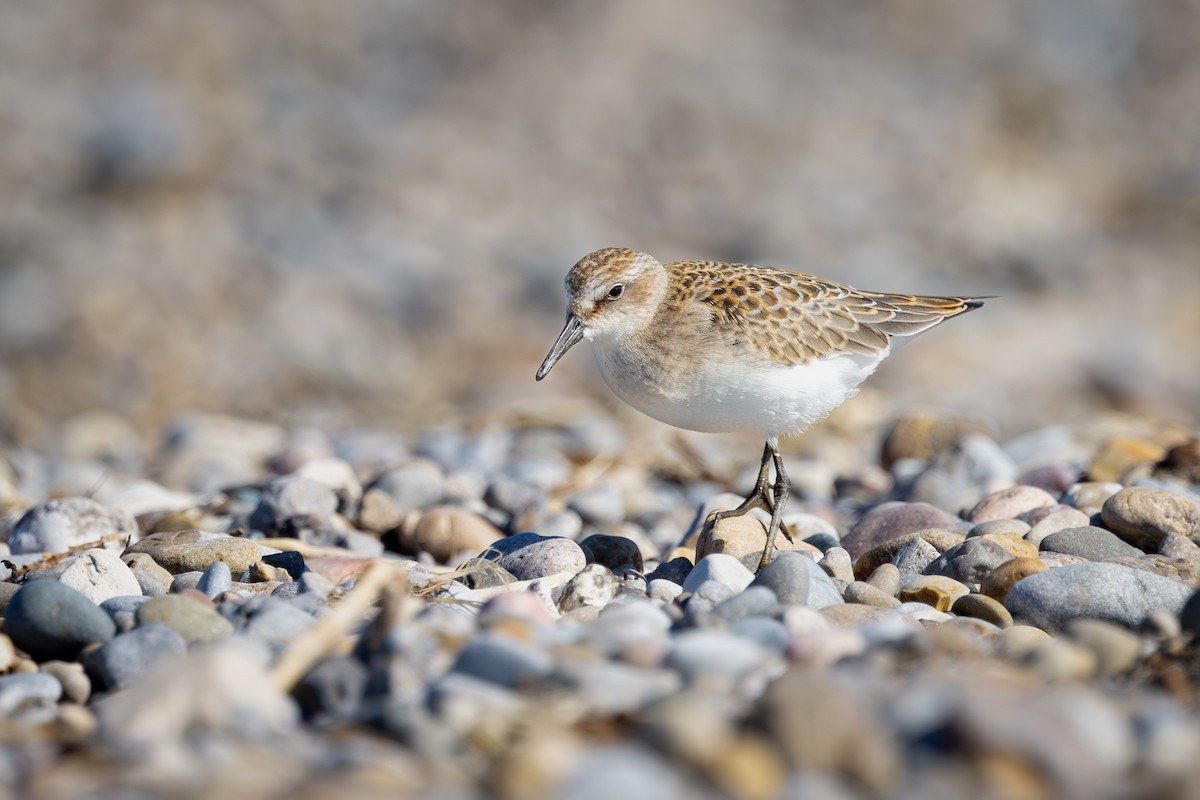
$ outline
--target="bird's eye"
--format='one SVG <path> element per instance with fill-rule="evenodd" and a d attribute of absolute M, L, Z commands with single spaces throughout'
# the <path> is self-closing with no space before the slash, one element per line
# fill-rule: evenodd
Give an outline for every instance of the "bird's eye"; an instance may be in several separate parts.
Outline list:
<path fill-rule="evenodd" d="M 612 286 L 607 295 L 608 299 L 613 300 L 620 298 L 623 294 L 624 288 L 623 284 L 616 284 Z"/>

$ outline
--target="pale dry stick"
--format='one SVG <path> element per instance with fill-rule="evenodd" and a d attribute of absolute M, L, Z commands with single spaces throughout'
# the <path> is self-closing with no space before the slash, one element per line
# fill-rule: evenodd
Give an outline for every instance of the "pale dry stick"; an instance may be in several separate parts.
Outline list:
<path fill-rule="evenodd" d="M 324 657 L 337 649 L 350 629 L 357 624 L 394 579 L 408 580 L 392 562 L 380 559 L 374 562 L 362 575 L 352 590 L 327 614 L 318 619 L 316 623 L 293 641 L 271 670 L 271 679 L 282 692 L 290 692 L 299 680 Z"/>

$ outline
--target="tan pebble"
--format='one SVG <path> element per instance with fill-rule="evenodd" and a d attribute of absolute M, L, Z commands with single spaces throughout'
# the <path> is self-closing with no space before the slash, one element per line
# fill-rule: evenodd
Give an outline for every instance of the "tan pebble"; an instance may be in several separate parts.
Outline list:
<path fill-rule="evenodd" d="M 900 571 L 894 564 L 888 563 L 879 565 L 868 578 L 866 582 L 887 595 L 894 597 L 900 589 Z"/>
<path fill-rule="evenodd" d="M 77 662 L 49 661 L 41 665 L 42 672 L 55 678 L 63 688 L 63 697 L 70 702 L 85 704 L 91 695 L 92 685 L 81 664 Z"/>
<path fill-rule="evenodd" d="M 1085 681 L 1097 675 L 1098 659 L 1091 650 L 1060 637 L 1050 637 L 1048 640 L 1038 645 L 1026 656 L 1025 661 L 1037 669 L 1044 679 L 1051 682 Z"/>
<path fill-rule="evenodd" d="M 781 795 L 787 770 L 782 760 L 779 750 L 760 735 L 743 734 L 722 745 L 715 758 L 700 766 L 704 772 L 711 778 L 714 784 L 729 796 L 741 800 L 770 800 Z"/>
<path fill-rule="evenodd" d="M 855 581 L 848 584 L 844 593 L 844 598 L 847 603 L 858 603 L 875 607 L 890 608 L 900 605 L 900 601 L 894 596 L 886 593 L 867 582 Z"/>
<path fill-rule="evenodd" d="M 169 591 L 174 579 L 174 575 L 155 561 L 148 553 L 127 553 L 120 558 L 130 569 L 142 572 L 158 581 L 163 587 L 164 591 Z"/>
<path fill-rule="evenodd" d="M 1101 514 L 1105 526 L 1127 542 L 1147 552 L 1156 552 L 1164 536 L 1172 534 L 1190 537 L 1200 535 L 1200 502 L 1189 497 L 1164 490 L 1145 487 L 1131 487 L 1122 490 L 1111 497 L 1104 503 Z"/>
<path fill-rule="evenodd" d="M 15 646 L 7 635 L 0 634 L 0 674 L 7 673 L 12 667 L 17 658 Z"/>
<path fill-rule="evenodd" d="M 481 552 L 503 537 L 502 533 L 493 525 L 481 516 L 464 508 L 453 506 L 437 506 L 421 514 L 414 524 L 408 519 L 397 534 L 397 543 L 402 552 L 414 555 L 424 551 L 440 563 L 448 563 L 459 554 L 469 552 L 473 554 Z"/>
<path fill-rule="evenodd" d="M 970 657 L 981 657 L 990 654 L 990 646 L 987 639 L 996 634 L 994 630 L 985 634 L 981 628 L 973 626 L 969 620 L 952 619 L 944 622 L 930 625 L 926 629 L 929 636 L 929 640 L 940 653 L 947 655 Z"/>
<path fill-rule="evenodd" d="M 1030 625 L 1017 624 L 1002 631 L 998 637 L 1000 654 L 1015 660 L 1023 659 L 1037 647 L 1051 638 L 1050 634 L 1043 630 Z"/>
<path fill-rule="evenodd" d="M 831 547 L 824 555 L 818 563 L 830 577 L 843 581 L 848 584 L 854 581 L 854 574 L 850 554 L 842 547 Z"/>
<path fill-rule="evenodd" d="M 235 575 L 241 574 L 262 557 L 262 550 L 254 541 L 225 534 L 191 529 L 187 530 L 152 534 L 129 546 L 123 556 L 133 553 L 145 553 L 151 556 L 155 562 L 173 574 L 192 571 L 203 571 L 218 561 L 224 561 Z"/>
<path fill-rule="evenodd" d="M 994 542 L 1015 558 L 1037 558 L 1039 553 L 1038 546 L 1015 535 L 986 534 L 980 538 Z"/>
<path fill-rule="evenodd" d="M 934 575 L 930 576 L 918 576 L 900 589 L 898 597 L 901 602 L 918 602 L 926 604 L 939 611 L 948 611 L 956 600 L 970 592 L 970 588 L 956 580 L 943 576 Z"/>
<path fill-rule="evenodd" d="M 870 621 L 883 617 L 892 617 L 898 613 L 891 609 L 856 603 L 843 603 L 828 606 L 820 610 L 819 614 L 823 617 L 835 628 L 853 628 Z"/>
<path fill-rule="evenodd" d="M 694 559 L 698 561 L 709 555 L 716 553 L 728 554 L 736 558 L 749 570 L 757 570 L 766 540 L 766 529 L 762 522 L 750 515 L 741 515 L 706 523 L 697 541 Z M 776 535 L 776 552 L 798 551 L 819 554 L 820 550 L 804 541 L 790 542 L 781 532 Z"/>
<path fill-rule="evenodd" d="M 383 534 L 399 527 L 405 519 L 405 511 L 399 505 L 394 496 L 378 488 L 371 488 L 366 491 L 362 498 L 357 520 L 357 527 L 362 530 L 378 534 Z"/>
<path fill-rule="evenodd" d="M 61 737 L 60 742 L 82 742 L 92 737 L 99 725 L 97 717 L 91 710 L 83 705 L 72 702 L 64 702 L 59 705 L 57 710 L 58 714 L 55 723 L 56 731 Z"/>
<path fill-rule="evenodd" d="M 985 595 L 1003 604 L 1008 591 L 1021 579 L 1045 570 L 1048 566 L 1039 558 L 1017 558 L 1000 565 L 985 577 L 980 586 L 980 593 Z"/>
<path fill-rule="evenodd" d="M 1120 482 L 1130 470 L 1140 465 L 1150 465 L 1162 460 L 1167 450 L 1160 444 L 1131 436 L 1117 435 L 1105 442 L 1093 458 L 1087 470 L 1088 475 L 1093 481 Z"/>
<path fill-rule="evenodd" d="M 1092 619 L 1076 619 L 1068 623 L 1067 630 L 1070 636 L 1074 641 L 1092 651 L 1096 658 L 1099 672 L 1102 676 L 1112 676 L 1126 673 L 1137 663 L 1143 648 L 1141 638 L 1132 632 L 1120 626 L 1100 620 Z"/>
<path fill-rule="evenodd" d="M 1027 485 L 1018 485 L 999 490 L 985 497 L 976 504 L 966 516 L 972 524 L 994 520 L 1010 520 L 1033 509 L 1056 504 L 1057 499 L 1041 488 Z"/>
<path fill-rule="evenodd" d="M 963 617 L 968 617 L 983 620 L 1003 629 L 1011 627 L 1014 623 L 1010 612 L 1000 603 L 991 597 L 978 593 L 973 593 L 961 597 L 956 600 L 950 609 L 953 613 Z"/>
<path fill-rule="evenodd" d="M 1031 527 L 1028 523 L 1021 520 L 1011 519 L 992 520 L 976 524 L 967 532 L 967 538 L 971 538 L 990 534 L 1013 535 L 1021 537 L 1028 533 Z"/>

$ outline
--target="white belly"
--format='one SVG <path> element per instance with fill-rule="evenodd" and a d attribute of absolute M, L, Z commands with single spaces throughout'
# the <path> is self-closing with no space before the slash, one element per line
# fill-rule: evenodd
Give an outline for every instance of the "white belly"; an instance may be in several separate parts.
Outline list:
<path fill-rule="evenodd" d="M 799 366 L 772 365 L 752 367 L 737 363 L 699 362 L 694 369 L 678 369 L 668 378 L 648 376 L 645 371 L 625 360 L 619 351 L 594 342 L 594 350 L 601 375 L 614 393 L 629 405 L 654 418 L 677 427 L 704 432 L 755 431 L 767 437 L 799 433 L 828 414 L 857 391 L 857 386 L 873 372 L 888 352 L 871 357 L 842 355 Z"/>

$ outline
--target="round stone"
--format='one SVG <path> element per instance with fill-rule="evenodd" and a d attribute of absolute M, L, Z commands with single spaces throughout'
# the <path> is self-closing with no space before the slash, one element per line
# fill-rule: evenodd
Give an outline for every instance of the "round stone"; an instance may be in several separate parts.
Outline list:
<path fill-rule="evenodd" d="M 1130 487 L 1117 492 L 1104 503 L 1101 514 L 1104 525 L 1130 544 L 1146 552 L 1155 552 L 1165 534 L 1200 538 L 1200 500 L 1170 491 L 1141 487 Z"/>
<path fill-rule="evenodd" d="M 376 489 L 390 495 L 402 511 L 423 510 L 441 501 L 445 496 L 445 477 L 441 468 L 437 463 L 431 460 L 420 458 L 383 472 L 373 480 L 367 489 Z"/>
<path fill-rule="evenodd" d="M 172 656 L 182 656 L 187 649 L 183 638 L 175 631 L 162 624 L 149 623 L 141 625 L 133 630 L 120 634 L 85 656 L 83 665 L 95 685 L 102 690 L 126 688 L 134 683 L 143 672 L 154 664 Z"/>
<path fill-rule="evenodd" d="M 0 676 L 0 716 L 9 717 L 22 708 L 32 705 L 52 705 L 59 700 L 63 692 L 61 683 L 50 675 L 39 673 L 26 673 Z"/>
<path fill-rule="evenodd" d="M 898 598 L 901 603 L 910 602 L 923 603 L 939 611 L 949 611 L 956 600 L 969 594 L 970 589 L 959 581 L 940 575 L 918 576 L 900 589 Z"/>
<path fill-rule="evenodd" d="M 560 573 L 579 573 L 586 565 L 586 557 L 577 542 L 561 537 L 545 537 L 529 531 L 495 541 L 481 553 L 481 557 L 492 560 L 519 580 L 530 580 Z"/>
<path fill-rule="evenodd" d="M 1094 526 L 1085 526 L 1065 529 L 1051 534 L 1042 539 L 1039 546 L 1042 550 L 1075 555 L 1094 561 L 1099 561 L 1122 557 L 1138 557 L 1144 555 L 1142 551 L 1122 540 L 1110 531 Z"/>
<path fill-rule="evenodd" d="M 262 558 L 263 550 L 254 541 L 221 533 L 206 532 L 195 529 L 152 534 L 129 546 L 125 553 L 146 553 L 158 564 L 172 574 L 196 571 L 202 572 L 218 561 L 224 561 L 236 575 L 243 573 Z"/>
<path fill-rule="evenodd" d="M 14 554 L 49 553 L 65 552 L 72 548 L 104 539 L 114 541 L 137 534 L 137 524 L 128 513 L 108 509 L 90 498 L 80 497 L 67 497 L 39 503 L 28 510 L 14 524 L 7 538 L 9 549 Z"/>
<path fill-rule="evenodd" d="M 766 525 L 749 513 L 725 518 L 705 525 L 696 543 L 696 557 L 698 561 L 712 554 L 725 554 L 736 558 L 749 570 L 758 570 L 766 540 Z M 776 554 L 794 551 L 820 552 L 815 547 L 802 540 L 790 543 L 781 531 L 776 536 L 775 544 Z"/>
<path fill-rule="evenodd" d="M 247 520 L 249 526 L 270 536 L 283 535 L 304 528 L 328 528 L 339 504 L 338 492 L 327 484 L 299 474 L 291 474 L 268 481 L 258 505 Z"/>
<path fill-rule="evenodd" d="M 871 573 L 866 582 L 886 594 L 893 597 L 898 593 L 901 585 L 901 572 L 895 564 L 882 564 Z"/>
<path fill-rule="evenodd" d="M 558 604 L 560 612 L 565 613 L 584 607 L 604 607 L 616 596 L 620 588 L 620 583 L 611 570 L 601 564 L 590 564 L 578 572 L 566 585 Z"/>
<path fill-rule="evenodd" d="M 1057 499 L 1044 490 L 1034 486 L 1017 485 L 995 492 L 980 500 L 966 516 L 971 523 L 979 523 L 996 520 L 1011 520 L 1028 511 L 1033 509 L 1057 504 Z"/>
<path fill-rule="evenodd" d="M 1028 576 L 1012 587 L 1003 602 L 1013 616 L 1047 630 L 1057 630 L 1071 620 L 1083 617 L 1104 620 L 1135 629 L 1156 609 L 1165 609 L 1178 613 L 1192 593 L 1190 588 L 1179 582 L 1147 571 L 1113 563 L 1086 563 L 1061 567 Z"/>
<path fill-rule="evenodd" d="M 940 553 L 965 540 L 963 534 L 951 530 L 937 529 L 926 529 L 899 537 L 870 550 L 855 560 L 855 575 L 860 579 L 865 579 L 880 565 L 886 563 L 895 563 L 902 572 L 912 572 L 919 575 Z M 907 546 L 917 547 L 918 551 L 912 554 L 920 562 L 905 566 L 900 563 L 900 555 Z M 921 539 L 925 545 L 910 545 L 915 539 Z"/>
<path fill-rule="evenodd" d="M 5 611 L 4 630 L 16 646 L 38 661 L 57 660 L 74 660 L 86 645 L 108 641 L 116 634 L 116 625 L 108 615 L 78 591 L 52 580 L 40 580 L 26 584 L 11 599 Z"/>
<path fill-rule="evenodd" d="M 1039 559 L 1024 558 L 1013 559 L 1002 564 L 986 576 L 980 584 L 980 593 L 990 597 L 998 602 L 1003 603 L 1007 594 L 1015 584 L 1030 575 L 1038 573 L 1048 569 L 1048 565 Z"/>
<path fill-rule="evenodd" d="M 690 572 L 682 585 L 685 592 L 693 592 L 702 584 L 711 580 L 722 584 L 739 593 L 755 580 L 755 575 L 737 559 L 728 554 L 712 554 L 700 560 Z"/>
<path fill-rule="evenodd" d="M 403 553 L 415 555 L 423 552 L 428 554 L 440 563 L 448 563 L 457 556 L 465 552 L 479 552 L 485 550 L 503 539 L 503 534 L 485 518 L 467 509 L 456 506 L 437 506 L 422 514 L 414 524 L 405 524 L 398 532 L 398 549 Z"/>
<path fill-rule="evenodd" d="M 78 590 L 93 603 L 99 604 L 112 597 L 142 594 L 142 589 L 137 579 L 129 568 L 116 553 L 98 548 L 94 548 L 82 552 L 67 565 L 59 578 L 60 583 Z"/>
<path fill-rule="evenodd" d="M 625 565 L 630 565 L 640 573 L 644 567 L 642 553 L 636 542 L 624 536 L 600 534 L 593 534 L 579 542 L 589 563 L 596 563 L 613 570 Z"/>
<path fill-rule="evenodd" d="M 1013 623 L 1012 617 L 1008 610 L 998 601 L 986 595 L 977 593 L 972 593 L 958 598 L 950 608 L 951 612 L 960 616 L 983 620 L 1003 629 L 1011 627 Z"/>
<path fill-rule="evenodd" d="M 896 597 L 881 590 L 870 583 L 860 581 L 850 582 L 845 591 L 844 598 L 846 603 L 855 603 L 878 607 L 889 608 L 899 606 L 901 602 Z"/>
<path fill-rule="evenodd" d="M 1089 517 L 1100 512 L 1105 502 L 1112 496 L 1124 488 L 1120 483 L 1095 481 L 1077 483 L 1068 488 L 1061 500 L 1063 504 L 1074 507 Z"/>
<path fill-rule="evenodd" d="M 204 642 L 216 640 L 233 632 L 233 625 L 210 607 L 182 595 L 168 595 L 161 597 L 153 598 L 138 607 L 135 616 L 139 626 L 160 623 L 174 631 L 186 642 Z"/>
<path fill-rule="evenodd" d="M 929 529 L 957 530 L 959 520 L 937 507 L 924 503 L 892 503 L 884 504 L 872 510 L 841 540 L 841 546 L 856 558 L 879 546 L 889 543 L 905 535 Z"/>
<path fill-rule="evenodd" d="M 945 576 L 966 583 L 979 583 L 1002 564 L 1013 559 L 1013 555 L 1001 544 L 989 538 L 977 537 L 968 539 L 948 549 L 926 568 L 925 574 Z M 1031 548 L 1032 554 L 1036 556 L 1036 551 Z"/>

